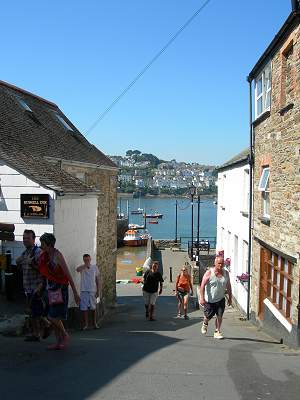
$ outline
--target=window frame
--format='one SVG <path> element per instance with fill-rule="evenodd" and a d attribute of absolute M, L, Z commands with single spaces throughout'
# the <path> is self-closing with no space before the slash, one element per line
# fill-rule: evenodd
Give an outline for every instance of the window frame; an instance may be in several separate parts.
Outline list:
<path fill-rule="evenodd" d="M 254 97 L 255 97 L 254 101 L 255 105 L 255 118 L 257 119 L 267 111 L 270 111 L 271 107 L 271 100 L 272 78 L 272 73 L 271 62 L 269 62 L 263 69 L 261 72 L 255 79 Z M 262 100 L 262 109 L 260 113 L 258 113 L 258 102 L 261 98 Z M 258 93 L 258 82 L 261 80 L 262 89 L 260 94 L 256 94 Z M 269 100 L 269 105 L 267 108 L 266 103 L 266 102 L 269 96 L 270 102 Z M 270 83 L 268 89 L 266 86 L 266 82 Z M 268 80 L 267 81 L 266 76 L 270 76 Z"/>
<path fill-rule="evenodd" d="M 262 192 L 266 191 L 266 188 L 268 184 L 270 176 L 270 168 L 269 166 L 266 166 L 262 167 L 262 170 L 258 186 L 258 190 Z M 265 181 L 265 185 L 263 187 L 262 185 L 265 172 L 267 172 L 268 173 L 267 178 Z"/>
<path fill-rule="evenodd" d="M 18 102 L 18 103 L 23 110 L 29 112 L 29 113 L 33 113 L 33 110 L 31 108 L 22 97 L 16 96 L 16 98 Z"/>
<path fill-rule="evenodd" d="M 74 129 L 69 125 L 67 121 L 65 121 L 64 117 L 59 114 L 58 112 L 54 112 L 54 114 L 57 120 L 66 130 L 74 132 Z"/>
<path fill-rule="evenodd" d="M 263 218 L 270 220 L 270 191 L 269 187 L 270 175 L 270 167 L 268 166 L 264 166 L 261 173 L 260 180 L 258 186 L 258 190 L 261 192 L 262 196 L 262 210 Z M 266 170 L 268 174 L 266 180 L 265 178 L 265 174 Z"/>
<path fill-rule="evenodd" d="M 266 281 L 267 285 L 267 298 L 279 311 L 290 322 L 293 310 L 292 289 L 294 281 L 293 276 L 293 269 L 295 266 L 289 259 L 263 247 L 263 263 L 265 263 L 265 269 L 267 272 L 267 277 Z"/>

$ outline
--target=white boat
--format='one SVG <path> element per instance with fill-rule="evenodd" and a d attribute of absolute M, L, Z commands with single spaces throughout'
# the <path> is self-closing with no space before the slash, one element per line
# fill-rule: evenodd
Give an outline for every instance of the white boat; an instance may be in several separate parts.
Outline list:
<path fill-rule="evenodd" d="M 123 240 L 123 244 L 126 246 L 129 246 L 134 247 L 143 246 L 147 244 L 148 237 L 143 236 L 145 235 L 141 235 L 136 231 L 138 230 L 131 229 L 127 231 L 126 232 Z"/>

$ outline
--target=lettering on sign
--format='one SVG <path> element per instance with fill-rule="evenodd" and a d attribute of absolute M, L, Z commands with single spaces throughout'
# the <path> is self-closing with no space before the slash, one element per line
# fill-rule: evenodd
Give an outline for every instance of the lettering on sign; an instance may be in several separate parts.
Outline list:
<path fill-rule="evenodd" d="M 49 218 L 49 194 L 21 194 L 20 200 L 21 202 L 21 218 Z"/>

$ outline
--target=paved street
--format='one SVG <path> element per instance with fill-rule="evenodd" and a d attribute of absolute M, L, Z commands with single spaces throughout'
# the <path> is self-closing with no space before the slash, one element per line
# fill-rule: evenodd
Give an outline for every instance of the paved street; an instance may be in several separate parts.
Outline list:
<path fill-rule="evenodd" d="M 195 399 L 222 400 L 282 399 L 299 400 L 300 378 L 299 366 L 300 353 L 286 348 L 264 334 L 257 332 L 256 328 L 245 322 L 239 320 L 239 315 L 231 309 L 227 311 L 224 328 L 227 339 L 220 341 L 212 339 L 212 328 L 206 338 L 200 335 L 201 311 L 191 311 L 189 321 L 175 319 L 176 305 L 171 286 L 167 288 L 163 297 L 159 297 L 157 319 L 156 323 L 145 321 L 139 287 L 131 285 L 118 286 L 118 307 L 112 318 L 107 319 L 99 331 L 73 332 L 71 348 L 61 352 L 50 352 L 45 350 L 46 343 L 36 344 L 24 343 L 22 338 L 0 338 L 1 400 L 26 398 L 27 399 L 103 399 L 112 400 Z"/>

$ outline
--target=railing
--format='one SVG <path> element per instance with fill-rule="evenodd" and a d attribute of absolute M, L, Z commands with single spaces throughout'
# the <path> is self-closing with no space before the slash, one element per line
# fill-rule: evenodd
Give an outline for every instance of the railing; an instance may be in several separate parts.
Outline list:
<path fill-rule="evenodd" d="M 201 241 L 209 241 L 210 247 L 210 249 L 215 249 L 216 247 L 216 237 L 208 237 L 200 236 L 199 239 L 199 251 L 201 247 Z M 184 248 L 190 249 L 191 247 L 191 236 L 181 236 L 180 239 L 181 247 Z M 194 236 L 193 245 L 193 246 L 196 250 L 197 246 L 197 240 Z"/>
<path fill-rule="evenodd" d="M 214 237 L 201 237 L 199 238 L 199 242 L 198 244 L 197 240 L 193 241 L 193 245 L 192 246 L 192 241 L 188 241 L 188 253 L 191 260 L 195 260 L 196 258 L 197 253 L 199 252 L 199 256 L 200 255 L 204 253 L 209 255 L 211 250 L 216 248 L 216 238 Z"/>

